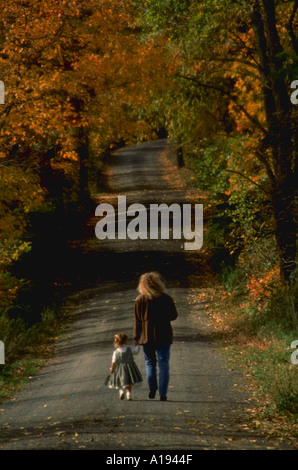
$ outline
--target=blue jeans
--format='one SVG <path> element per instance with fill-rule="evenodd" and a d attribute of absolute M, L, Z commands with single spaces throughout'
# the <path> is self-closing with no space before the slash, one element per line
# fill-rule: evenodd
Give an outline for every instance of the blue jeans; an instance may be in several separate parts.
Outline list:
<path fill-rule="evenodd" d="M 171 344 L 159 347 L 156 347 L 149 343 L 144 345 L 143 346 L 144 356 L 145 360 L 146 372 L 150 392 L 154 392 L 158 389 L 157 378 L 157 363 L 159 370 L 159 392 L 160 396 L 167 396 L 167 392 L 169 383 L 169 370 L 170 348 Z"/>

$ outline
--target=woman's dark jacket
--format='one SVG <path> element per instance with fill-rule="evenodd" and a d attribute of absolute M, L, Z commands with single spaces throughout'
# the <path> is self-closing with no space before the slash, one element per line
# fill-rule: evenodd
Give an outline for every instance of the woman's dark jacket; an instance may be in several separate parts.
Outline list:
<path fill-rule="evenodd" d="M 163 293 L 158 297 L 151 300 L 142 295 L 138 296 L 135 301 L 135 313 L 134 322 L 133 339 L 140 344 L 152 343 L 157 347 L 173 343 L 173 334 L 171 324 L 170 322 L 176 319 L 178 315 L 173 299 L 167 294 Z"/>

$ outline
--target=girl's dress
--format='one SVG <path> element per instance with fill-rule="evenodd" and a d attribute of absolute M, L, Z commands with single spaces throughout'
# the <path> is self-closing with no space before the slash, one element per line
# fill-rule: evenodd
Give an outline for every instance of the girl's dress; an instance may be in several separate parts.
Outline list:
<path fill-rule="evenodd" d="M 115 365 L 114 368 L 114 372 L 109 375 L 106 379 L 105 383 L 109 388 L 113 388 L 117 389 L 129 387 L 133 385 L 141 383 L 143 379 L 140 371 L 133 358 L 133 354 L 138 354 L 140 348 L 138 347 L 133 349 L 127 346 L 123 346 L 116 349 L 113 354 L 112 361 Z"/>

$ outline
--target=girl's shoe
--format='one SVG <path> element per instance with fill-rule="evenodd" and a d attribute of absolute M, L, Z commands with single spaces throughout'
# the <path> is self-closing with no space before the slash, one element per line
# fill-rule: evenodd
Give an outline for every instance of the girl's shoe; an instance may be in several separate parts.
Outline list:
<path fill-rule="evenodd" d="M 127 391 L 126 394 L 127 401 L 128 399 L 129 401 L 132 400 L 131 396 L 131 392 L 129 391 Z"/>
<path fill-rule="evenodd" d="M 124 398 L 124 393 L 123 389 L 120 389 L 119 392 L 119 397 L 122 401 Z"/>

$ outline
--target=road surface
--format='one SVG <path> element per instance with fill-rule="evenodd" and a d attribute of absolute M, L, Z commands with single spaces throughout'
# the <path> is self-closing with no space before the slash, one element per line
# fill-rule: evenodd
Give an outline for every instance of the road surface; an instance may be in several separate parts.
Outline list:
<path fill-rule="evenodd" d="M 201 253 L 185 252 L 182 240 L 99 240 L 93 235 L 97 217 L 89 222 L 90 238 L 84 242 L 80 241 L 74 247 L 78 254 L 73 267 L 77 273 L 76 290 L 69 299 L 66 309 L 72 320 L 66 335 L 58 341 L 55 354 L 38 374 L 32 378 L 29 385 L 13 399 L 0 405 L 0 450 L 55 450 L 79 449 L 94 450 L 199 450 L 278 449 L 287 447 L 278 441 L 260 435 L 248 425 L 249 411 L 254 405 L 254 399 L 246 389 L 244 378 L 237 372 L 229 369 L 210 336 L 212 328 L 202 302 L 198 302 L 197 295 L 208 285 L 206 261 Z M 179 316 L 173 324 L 174 340 L 171 351 L 171 375 L 168 401 L 149 400 L 142 352 L 135 358 L 144 378 L 142 386 L 132 390 L 133 401 L 119 400 L 117 392 L 104 386 L 113 350 L 113 335 L 122 330 L 131 336 L 133 323 L 134 301 L 139 275 L 150 269 L 160 270 L 167 280 L 169 293 L 175 300 Z M 126 195 L 128 205 L 134 202 L 146 205 L 153 202 L 182 203 L 186 201 L 185 189 L 173 189 L 165 178 L 165 170 L 161 164 L 160 153 L 166 144 L 164 140 L 117 151 L 107 169 L 106 192 L 95 197 L 95 206 L 105 202 L 116 204 L 119 195 Z"/>

